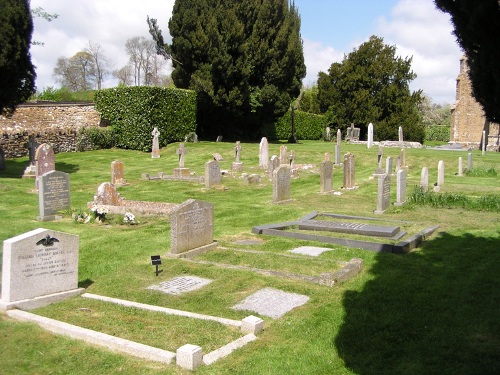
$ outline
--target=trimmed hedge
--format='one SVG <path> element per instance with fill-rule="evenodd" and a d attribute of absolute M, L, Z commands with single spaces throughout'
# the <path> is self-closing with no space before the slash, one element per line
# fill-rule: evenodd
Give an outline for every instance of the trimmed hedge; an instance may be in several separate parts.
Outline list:
<path fill-rule="evenodd" d="M 450 141 L 450 127 L 448 126 L 426 126 L 425 129 L 425 140 L 428 141 L 439 141 L 446 142 Z"/>
<path fill-rule="evenodd" d="M 195 91 L 171 88 L 140 86 L 133 87 L 122 87 L 100 90 L 95 93 L 95 107 L 100 113 L 103 119 L 110 124 L 113 130 L 115 147 L 138 150 L 147 152 L 152 150 L 152 128 L 157 127 L 160 133 L 159 142 L 160 147 L 164 147 L 169 143 L 182 141 L 188 133 L 196 131 L 196 95 Z"/>
<path fill-rule="evenodd" d="M 299 140 L 319 140 L 323 138 L 325 130 L 328 124 L 327 121 L 326 116 L 300 111 L 294 111 L 295 136 Z M 264 128 L 263 132 L 265 136 L 272 140 L 285 140 L 291 138 L 291 112 L 287 111 L 282 117 L 277 120 L 275 124 Z"/>

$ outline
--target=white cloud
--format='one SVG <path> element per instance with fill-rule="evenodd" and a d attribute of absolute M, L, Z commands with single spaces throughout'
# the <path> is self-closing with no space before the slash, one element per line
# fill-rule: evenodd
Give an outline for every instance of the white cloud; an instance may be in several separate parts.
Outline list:
<path fill-rule="evenodd" d="M 307 74 L 303 81 L 303 86 L 311 86 L 316 83 L 319 71 L 327 72 L 332 63 L 341 61 L 343 57 L 343 53 L 334 49 L 332 46 L 325 46 L 319 42 L 316 42 L 305 38 L 303 39 L 304 51 L 304 56 L 307 72 Z"/>

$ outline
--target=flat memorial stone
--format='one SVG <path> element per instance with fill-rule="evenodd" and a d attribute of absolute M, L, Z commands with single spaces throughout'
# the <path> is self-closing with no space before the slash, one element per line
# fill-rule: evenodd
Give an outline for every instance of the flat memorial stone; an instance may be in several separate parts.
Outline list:
<path fill-rule="evenodd" d="M 198 277 L 196 276 L 183 276 L 181 277 L 176 277 L 168 281 L 153 285 L 146 288 L 152 290 L 157 290 L 168 294 L 177 295 L 199 289 L 208 284 L 212 282 L 212 280 Z"/>
<path fill-rule="evenodd" d="M 238 304 L 231 307 L 236 310 L 246 310 L 255 312 L 259 314 L 273 318 L 279 318 L 291 310 L 304 304 L 309 300 L 309 296 L 286 292 L 272 288 L 264 288 L 254 293 Z"/>
<path fill-rule="evenodd" d="M 400 227 L 388 226 L 381 226 L 357 223 L 339 222 L 316 220 L 310 220 L 299 223 L 299 230 L 314 230 L 335 232 L 353 234 L 357 234 L 370 236 L 387 237 L 391 237 L 400 231 Z"/>
<path fill-rule="evenodd" d="M 297 254 L 300 254 L 312 256 L 318 256 L 325 252 L 333 250 L 331 248 L 327 248 L 310 246 L 302 246 L 300 247 L 299 247 L 289 251 L 289 252 Z"/>

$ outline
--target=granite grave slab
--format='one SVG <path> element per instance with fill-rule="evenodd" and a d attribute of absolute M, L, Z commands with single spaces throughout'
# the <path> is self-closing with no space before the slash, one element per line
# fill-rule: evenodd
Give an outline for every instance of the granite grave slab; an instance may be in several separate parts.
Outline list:
<path fill-rule="evenodd" d="M 212 280 L 195 276 L 183 276 L 179 277 L 176 277 L 172 279 L 158 284 L 152 285 L 146 288 L 152 290 L 157 290 L 167 294 L 177 295 L 185 293 L 199 289 L 208 284 L 212 282 Z"/>

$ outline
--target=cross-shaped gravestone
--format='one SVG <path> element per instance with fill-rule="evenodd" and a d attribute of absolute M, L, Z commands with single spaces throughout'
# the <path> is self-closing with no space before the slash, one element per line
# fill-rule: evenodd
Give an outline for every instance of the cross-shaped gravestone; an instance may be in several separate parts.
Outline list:
<path fill-rule="evenodd" d="M 35 139 L 33 135 L 30 135 L 29 138 L 28 142 L 29 156 L 29 163 L 30 165 L 34 165 L 35 163 L 35 156 L 37 148 L 41 145 L 39 143 L 35 141 Z"/>
<path fill-rule="evenodd" d="M 180 143 L 179 147 L 180 148 L 176 150 L 176 154 L 179 155 L 179 168 L 184 168 L 184 162 L 185 154 L 189 153 L 187 152 L 189 151 L 185 148 L 184 143 Z"/>
<path fill-rule="evenodd" d="M 152 152 L 151 157 L 154 158 L 158 158 L 160 157 L 159 148 L 159 138 L 160 132 L 159 132 L 157 127 L 154 127 L 154 128 L 151 134 L 152 134 L 153 138 L 152 145 Z"/>
<path fill-rule="evenodd" d="M 236 143 L 235 150 L 235 160 L 236 162 L 240 162 L 240 153 L 242 148 L 240 142 L 241 141 L 237 141 Z"/>

